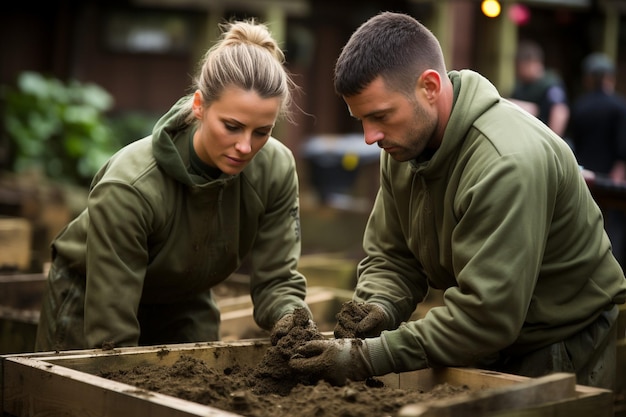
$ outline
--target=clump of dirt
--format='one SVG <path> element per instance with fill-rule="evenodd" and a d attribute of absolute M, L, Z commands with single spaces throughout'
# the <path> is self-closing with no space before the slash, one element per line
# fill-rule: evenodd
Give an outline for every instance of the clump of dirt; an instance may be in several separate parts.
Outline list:
<path fill-rule="evenodd" d="M 342 307 L 336 317 L 337 321 L 337 325 L 334 330 L 334 334 L 336 338 L 353 338 L 357 337 L 357 326 L 362 319 L 366 317 L 368 313 L 364 306 L 367 304 L 353 301 L 347 301 L 342 304 Z"/>
<path fill-rule="evenodd" d="M 289 360 L 296 352 L 297 348 L 307 341 L 325 338 L 310 319 L 308 313 L 303 309 L 295 309 L 293 316 L 293 321 L 292 326 L 284 337 L 278 340 L 275 346 L 270 346 L 261 361 L 254 370 L 253 375 L 258 381 L 255 385 L 255 391 L 259 394 L 275 393 L 281 395 L 288 395 L 292 388 L 300 383 L 307 384 L 311 384 L 318 381 L 312 380 L 310 376 L 297 373 L 288 365 Z"/>
<path fill-rule="evenodd" d="M 173 366 L 153 365 L 142 365 L 132 369 L 101 373 L 100 376 L 152 391 L 161 393 L 248 417 L 279 417 L 286 416 L 317 417 L 325 415 L 348 417 L 368 417 L 372 415 L 392 415 L 405 405 L 440 398 L 445 398 L 467 392 L 469 388 L 443 384 L 426 393 L 387 387 L 378 379 L 372 378 L 362 382 L 349 381 L 342 387 L 333 386 L 324 381 L 318 381 L 310 376 L 296 373 L 288 365 L 288 360 L 304 341 L 325 338 L 310 320 L 304 309 L 294 311 L 293 326 L 285 336 L 279 340 L 275 346 L 270 346 L 259 364 L 253 368 L 235 366 L 221 370 L 213 368 L 199 359 L 183 354 Z"/>

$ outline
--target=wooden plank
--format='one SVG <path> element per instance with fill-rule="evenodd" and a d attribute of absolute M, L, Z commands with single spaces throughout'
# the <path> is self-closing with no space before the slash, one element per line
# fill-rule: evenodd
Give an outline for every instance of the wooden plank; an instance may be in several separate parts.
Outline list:
<path fill-rule="evenodd" d="M 32 230 L 30 222 L 26 218 L 12 217 L 0 217 L 0 268 L 13 269 L 19 271 L 25 271 L 29 269 L 31 260 L 31 252 Z"/>
<path fill-rule="evenodd" d="M 267 332 L 263 332 L 254 321 L 252 301 L 248 295 L 220 300 L 218 303 L 221 313 L 220 338 L 226 341 L 232 341 L 250 338 L 267 337 Z M 336 323 L 335 316 L 339 311 L 343 302 L 350 300 L 353 291 L 335 288 L 317 287 L 308 287 L 305 300 L 320 331 L 332 331 Z"/>
<path fill-rule="evenodd" d="M 480 389 L 489 389 L 517 384 L 528 381 L 529 378 L 521 376 L 486 370 L 448 367 L 450 368 L 438 368 L 433 370 L 434 383 L 439 384 L 446 382 L 455 385 L 466 385 Z"/>
<path fill-rule="evenodd" d="M 50 356 L 40 355 L 38 359 L 54 364 L 65 366 L 85 373 L 96 374 L 103 371 L 123 370 L 131 369 L 139 365 L 156 364 L 171 366 L 184 354 L 202 360 L 209 365 L 217 369 L 223 369 L 234 366 L 254 366 L 260 361 L 270 342 L 266 339 L 254 340 L 236 341 L 231 343 L 213 342 L 158 346 L 115 349 L 110 351 L 98 350 L 76 351 L 57 356 Z"/>
<path fill-rule="evenodd" d="M 342 302 L 351 299 L 352 291 L 333 288 L 311 286 L 307 288 L 307 292 L 305 300 L 309 305 L 313 304 L 324 303 L 329 300 L 339 300 Z M 217 304 L 224 317 L 224 313 L 226 313 L 239 310 L 252 308 L 252 301 L 250 295 L 241 295 L 243 296 L 229 297 L 217 300 Z M 325 312 L 325 308 L 320 311 Z"/>
<path fill-rule="evenodd" d="M 234 417 L 238 415 L 221 410 L 157 393 L 144 390 L 128 385 L 29 358 L 23 357 L 6 360 L 3 369 L 3 412 L 18 416 L 88 416 L 92 417 L 127 416 L 176 417 L 204 416 Z"/>
<path fill-rule="evenodd" d="M 489 417 L 594 417 L 617 417 L 614 408 L 612 391 L 578 385 L 576 387 L 577 397 L 573 400 L 554 400 L 541 404 L 517 410 L 505 410 L 493 414 L 489 414 Z"/>
<path fill-rule="evenodd" d="M 217 409 L 128 386 L 95 376 L 103 371 L 130 369 L 141 364 L 156 364 L 171 365 L 184 354 L 198 358 L 215 367 L 223 369 L 237 364 L 251 367 L 259 362 L 270 343 L 265 339 L 227 343 L 216 342 L 127 348 L 108 350 L 95 349 L 57 352 L 43 352 L 3 356 L 0 368 L 0 411 L 13 416 L 124 416 L 141 416 L 146 415 L 162 417 L 197 416 L 210 416 L 229 417 L 237 415 Z"/>
<path fill-rule="evenodd" d="M 495 411 L 521 409 L 551 401 L 556 398 L 561 399 L 570 399 L 575 397 L 575 374 L 556 373 L 544 377 L 532 379 L 502 387 L 493 388 L 448 399 L 406 406 L 399 412 L 398 417 L 464 417 L 469 416 L 476 417 L 491 416 Z M 489 379 L 479 372 L 472 375 L 468 381 L 471 388 L 473 383 L 481 385 Z M 454 372 L 457 379 L 463 375 L 459 372 Z M 445 381 L 453 384 L 453 381 Z"/>
<path fill-rule="evenodd" d="M 49 415 L 59 414 L 63 407 L 63 415 L 74 416 L 124 415 L 185 416 L 205 415 L 232 416 L 194 403 L 189 404 L 160 395 L 109 381 L 105 383 L 97 375 L 102 371 L 125 370 L 143 364 L 157 364 L 170 365 L 183 355 L 189 355 L 204 361 L 217 370 L 235 366 L 254 366 L 262 357 L 270 342 L 266 339 L 259 339 L 226 343 L 218 342 L 115 349 L 108 351 L 98 349 L 1 356 L 0 387 L 2 391 L 0 410 L 16 416 Z M 595 410 L 587 415 L 604 416 L 612 404 L 607 403 L 607 391 L 575 385 L 575 377 L 570 374 L 555 374 L 547 377 L 534 379 L 513 375 L 468 368 L 438 368 L 390 375 L 380 378 L 390 387 L 428 391 L 438 384 L 465 385 L 475 391 L 452 399 L 442 400 L 437 409 L 434 403 L 424 416 L 448 417 L 465 416 L 479 417 L 471 410 L 511 410 L 511 404 L 520 409 L 531 409 L 535 404 L 537 409 L 523 417 L 566 415 L 563 410 Z M 178 404 L 169 414 L 166 409 L 172 404 Z M 131 410 L 133 414 L 124 414 L 122 409 Z M 149 402 L 142 409 L 141 400 Z M 553 414 L 542 414 L 546 410 Z"/>
<path fill-rule="evenodd" d="M 42 273 L 35 274 L 8 274 L 0 275 L 0 354 L 27 352 L 32 352 L 34 349 L 37 327 L 46 280 L 46 276 Z"/>
<path fill-rule="evenodd" d="M 445 383 L 453 385 L 461 386 L 465 385 L 475 390 L 483 390 L 492 388 L 503 387 L 528 381 L 527 377 L 471 368 L 460 368 L 449 367 L 445 368 L 431 368 L 398 374 L 391 374 L 379 377 L 383 382 L 389 386 L 406 389 L 415 389 L 423 391 L 430 391 L 436 386 Z"/>

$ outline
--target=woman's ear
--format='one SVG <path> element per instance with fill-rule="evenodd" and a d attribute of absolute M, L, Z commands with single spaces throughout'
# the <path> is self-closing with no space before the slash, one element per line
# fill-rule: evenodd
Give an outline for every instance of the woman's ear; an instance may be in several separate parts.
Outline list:
<path fill-rule="evenodd" d="M 202 119 L 204 107 L 204 102 L 200 90 L 196 90 L 193 95 L 192 108 L 193 113 L 195 118 L 198 119 Z"/>

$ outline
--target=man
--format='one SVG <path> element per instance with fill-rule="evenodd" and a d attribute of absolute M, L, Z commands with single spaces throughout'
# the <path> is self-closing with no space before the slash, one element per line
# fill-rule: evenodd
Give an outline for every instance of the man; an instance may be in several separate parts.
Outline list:
<path fill-rule="evenodd" d="M 569 117 L 569 108 L 567 102 L 567 95 L 561 79 L 552 71 L 545 69 L 543 51 L 539 45 L 533 42 L 525 40 L 519 44 L 516 56 L 516 63 L 517 81 L 512 94 L 511 100 L 545 123 L 556 133 L 560 136 L 564 135 Z"/>
<path fill-rule="evenodd" d="M 600 176 L 606 177 L 617 184 L 626 184 L 626 102 L 623 97 L 615 92 L 615 67 L 610 58 L 602 53 L 593 53 L 584 58 L 582 67 L 585 92 L 574 104 L 567 135 L 571 140 L 579 163 L 585 168 Z M 623 211 L 616 209 L 607 209 L 605 213 L 605 227 L 609 235 L 616 258 L 623 266 L 626 261 L 625 252 L 626 236 L 624 232 L 625 220 Z"/>
<path fill-rule="evenodd" d="M 446 72 L 440 44 L 430 32 L 411 16 L 384 12 L 364 23 L 345 45 L 335 67 L 335 89 L 346 101 L 350 114 L 362 122 L 366 143 L 381 146 L 381 186 L 364 235 L 365 258 L 359 265 L 354 301 L 364 302 L 369 313 L 357 326 L 357 339 L 336 339 L 307 342 L 289 362 L 292 367 L 338 384 L 373 376 L 440 366 L 476 366 L 534 377 L 554 371 L 576 372 L 580 384 L 609 387 L 613 385 L 617 305 L 626 299 L 626 279 L 612 254 L 599 209 L 591 197 L 570 147 L 544 124 L 501 97 L 490 81 L 470 70 Z M 423 319 L 406 322 L 430 287 L 444 289 L 444 306 L 432 308 Z"/>

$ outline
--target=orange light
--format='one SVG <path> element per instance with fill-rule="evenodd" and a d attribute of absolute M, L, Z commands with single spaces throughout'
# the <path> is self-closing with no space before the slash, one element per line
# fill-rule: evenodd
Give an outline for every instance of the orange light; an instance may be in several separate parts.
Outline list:
<path fill-rule="evenodd" d="M 493 18 L 499 16 L 501 12 L 501 6 L 498 0 L 483 0 L 481 4 L 481 9 L 484 15 L 488 17 Z"/>

